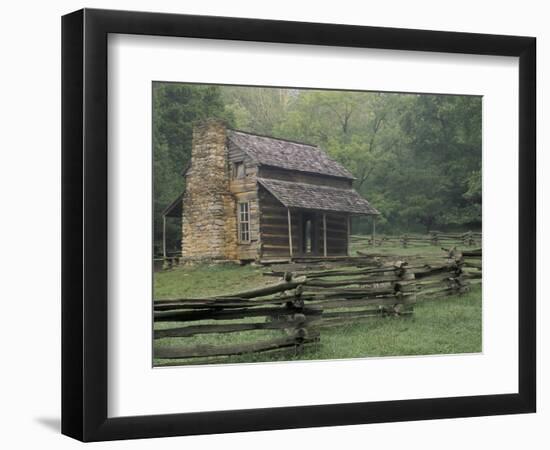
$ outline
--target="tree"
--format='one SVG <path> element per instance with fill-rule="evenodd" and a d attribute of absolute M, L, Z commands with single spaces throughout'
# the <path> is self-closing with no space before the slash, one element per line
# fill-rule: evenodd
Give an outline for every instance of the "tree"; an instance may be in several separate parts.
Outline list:
<path fill-rule="evenodd" d="M 155 83 L 153 96 L 154 108 L 155 220 L 160 220 L 160 211 L 183 191 L 183 180 L 179 173 L 190 158 L 192 126 L 198 120 L 208 117 L 226 118 L 230 125 L 249 132 L 305 142 L 320 146 L 355 175 L 354 187 L 382 213 L 376 222 L 381 232 L 400 232 L 455 227 L 478 227 L 481 223 L 481 97 L 470 96 L 432 95 L 248 87 L 192 85 Z"/>
<path fill-rule="evenodd" d="M 472 187 L 471 177 L 477 172 L 480 176 L 481 150 L 481 101 L 480 97 L 380 93 L 366 92 L 273 89 L 267 88 L 229 88 L 223 98 L 228 99 L 240 125 L 244 130 L 319 145 L 352 172 L 356 178 L 353 186 L 382 212 L 379 222 L 381 229 L 412 230 L 420 226 L 428 230 L 435 226 L 447 227 L 452 226 L 478 225 L 481 220 L 481 199 L 466 194 Z"/>
<path fill-rule="evenodd" d="M 293 96 L 295 95 L 295 91 L 279 88 L 265 88 L 259 87 L 255 88 L 232 86 L 223 87 L 222 94 L 226 110 L 233 115 L 235 126 L 239 129 L 252 131 L 259 134 L 272 136 L 278 126 L 284 119 Z"/>
<path fill-rule="evenodd" d="M 466 196 L 473 173 L 477 173 L 481 184 L 481 97 L 466 96 L 416 95 L 407 111 L 401 116 L 401 126 L 408 139 L 410 154 L 411 173 L 416 172 L 418 178 L 410 186 L 411 194 L 416 195 L 416 204 L 421 204 L 429 197 L 431 207 L 420 208 L 415 214 L 418 221 L 428 228 L 435 224 L 446 227 L 453 226 L 479 225 L 481 221 L 481 209 L 474 206 L 481 203 L 481 189 L 477 192 L 478 198 Z M 441 200 L 436 208 L 433 201 L 436 197 Z"/>
<path fill-rule="evenodd" d="M 162 211 L 183 192 L 184 186 L 183 169 L 191 157 L 192 130 L 195 122 L 211 117 L 216 117 L 226 120 L 229 124 L 233 124 L 233 115 L 227 111 L 221 98 L 221 89 L 217 86 L 209 86 L 155 82 L 153 86 L 153 149 L 154 183 L 154 223 L 155 237 L 157 241 L 161 239 L 162 225 Z M 177 236 L 176 230 L 171 230 L 170 236 Z"/>

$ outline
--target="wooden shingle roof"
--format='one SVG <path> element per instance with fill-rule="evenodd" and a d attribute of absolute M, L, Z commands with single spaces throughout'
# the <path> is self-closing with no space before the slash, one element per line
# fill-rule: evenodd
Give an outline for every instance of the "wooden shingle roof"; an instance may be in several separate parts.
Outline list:
<path fill-rule="evenodd" d="M 332 159 L 321 149 L 313 145 L 286 140 L 252 134 L 234 130 L 227 130 L 228 145 L 235 145 L 243 151 L 258 164 L 290 170 L 331 176 L 350 179 L 354 179 L 352 174 L 340 164 Z"/>
<path fill-rule="evenodd" d="M 361 215 L 377 215 L 380 213 L 373 207 L 353 189 L 346 189 L 323 186 L 306 183 L 293 182 L 271 179 L 257 178 L 258 183 L 265 188 L 286 207 L 335 212 L 342 212 Z"/>

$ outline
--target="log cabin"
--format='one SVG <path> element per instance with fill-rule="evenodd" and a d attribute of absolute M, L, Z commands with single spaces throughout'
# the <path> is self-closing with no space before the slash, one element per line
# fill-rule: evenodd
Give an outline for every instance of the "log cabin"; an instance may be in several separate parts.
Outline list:
<path fill-rule="evenodd" d="M 315 145 L 254 134 L 227 128 L 222 121 L 209 119 L 196 126 L 193 131 L 191 159 L 183 174 L 185 178 L 185 192 L 163 211 L 164 224 L 167 216 L 181 218 L 181 261 L 215 260 L 242 261 L 290 259 L 298 257 L 323 257 L 345 256 L 349 254 L 351 217 L 361 215 L 374 216 L 380 213 L 352 188 L 354 177 L 350 172 Z"/>

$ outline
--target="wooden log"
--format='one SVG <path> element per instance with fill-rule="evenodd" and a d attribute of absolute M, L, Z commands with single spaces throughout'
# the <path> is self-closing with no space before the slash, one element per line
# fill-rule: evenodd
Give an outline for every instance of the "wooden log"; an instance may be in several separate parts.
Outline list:
<path fill-rule="evenodd" d="M 288 226 L 287 221 L 285 216 L 285 220 L 284 223 L 278 224 L 270 223 L 262 223 L 261 227 L 262 231 L 262 232 L 269 233 L 273 232 L 276 234 L 286 233 L 288 229 Z M 298 228 L 297 225 L 296 228 Z"/>
<path fill-rule="evenodd" d="M 292 347 L 305 343 L 317 341 L 319 335 L 309 337 L 305 339 L 291 336 L 276 339 L 244 344 L 219 346 L 209 345 L 199 345 L 187 347 L 162 347 L 154 349 L 154 357 L 161 359 L 178 359 L 223 356 L 237 355 L 262 352 L 281 348 Z"/>
<path fill-rule="evenodd" d="M 370 309 L 362 311 L 346 311 L 330 312 L 323 315 L 321 320 L 334 319 L 343 319 L 347 321 L 351 321 L 360 318 L 367 317 L 371 317 L 383 315 L 387 314 L 389 312 L 394 312 L 392 307 L 391 309 L 380 308 L 376 310 Z M 313 323 L 312 326 L 316 326 Z"/>
<path fill-rule="evenodd" d="M 271 259 L 280 258 L 289 258 L 289 252 L 287 247 L 286 250 L 278 249 L 264 249 L 264 245 L 262 245 L 262 255 L 267 258 Z"/>
<path fill-rule="evenodd" d="M 300 263 L 308 262 L 319 263 L 325 263 L 328 261 L 332 261 L 341 263 L 344 262 L 355 263 L 368 262 L 368 258 L 361 256 L 349 256 L 343 255 L 341 256 L 332 256 L 325 258 L 321 256 L 317 257 L 313 256 L 304 257 L 298 256 L 294 259 L 295 262 Z"/>
<path fill-rule="evenodd" d="M 420 292 L 417 294 L 417 298 L 421 299 L 430 298 L 441 296 L 446 296 L 456 294 L 456 290 L 452 288 L 447 287 L 445 288 L 432 289 Z"/>
<path fill-rule="evenodd" d="M 268 223 L 280 225 L 284 224 L 288 224 L 287 217 L 283 216 L 276 215 L 270 214 L 266 214 L 261 216 L 262 223 Z"/>
<path fill-rule="evenodd" d="M 219 310 L 196 310 L 188 311 L 184 310 L 168 311 L 154 311 L 154 322 L 178 322 L 206 320 L 223 320 L 238 319 L 254 317 L 281 316 L 289 316 L 298 310 L 286 307 L 243 308 L 241 309 Z M 300 312 L 307 314 L 320 314 L 319 310 L 312 308 L 299 308 Z"/>
<path fill-rule="evenodd" d="M 347 224 L 346 217 L 344 216 L 339 216 L 336 218 L 333 217 L 335 216 L 327 215 L 327 224 L 329 228 L 334 228 L 343 229 L 347 231 Z"/>
<path fill-rule="evenodd" d="M 281 217 L 285 217 L 287 213 L 286 209 L 287 208 L 283 206 L 267 205 L 262 205 L 261 208 L 262 213 L 264 213 L 276 215 L 280 215 Z"/>
<path fill-rule="evenodd" d="M 378 318 L 384 315 L 382 312 L 377 312 L 375 313 L 362 315 L 351 318 L 347 317 L 343 318 L 331 318 L 323 319 L 315 323 L 314 327 L 323 329 L 324 328 L 345 326 L 346 325 L 353 325 L 364 322 L 368 322 L 374 318 Z M 413 311 L 402 311 L 397 314 L 400 316 L 411 316 L 413 313 Z"/>
<path fill-rule="evenodd" d="M 265 255 L 278 255 L 285 256 L 289 257 L 289 249 L 288 244 L 282 245 L 277 245 L 269 243 L 262 243 L 262 250 Z M 297 252 L 299 248 L 295 245 L 293 248 L 293 251 Z"/>
<path fill-rule="evenodd" d="M 292 271 L 296 276 L 301 275 L 308 275 L 309 273 L 330 270 L 357 270 L 381 267 L 382 263 L 379 261 L 374 259 L 352 260 L 335 260 L 330 256 L 325 260 L 323 259 L 311 261 L 296 261 L 296 257 L 292 263 L 275 263 L 270 265 L 271 270 L 279 276 L 286 271 Z"/>
<path fill-rule="evenodd" d="M 483 273 L 479 272 L 476 273 L 468 272 L 464 274 L 464 277 L 467 279 L 482 279 L 482 274 Z"/>
<path fill-rule="evenodd" d="M 387 295 L 389 296 L 363 299 L 349 299 L 325 300 L 315 301 L 307 305 L 322 307 L 324 317 L 326 310 L 341 308 L 357 308 L 385 306 L 392 306 L 398 304 L 413 304 L 415 301 L 415 295 L 401 295 L 403 296 Z"/>
<path fill-rule="evenodd" d="M 175 303 L 179 303 L 186 302 L 193 303 L 202 304 L 215 301 L 222 305 L 226 303 L 236 302 L 249 299 L 244 299 L 237 297 L 227 296 L 229 297 L 218 298 L 214 297 L 206 298 L 202 297 L 194 298 L 174 298 L 154 299 L 153 303 L 155 307 L 158 306 L 169 305 Z"/>
<path fill-rule="evenodd" d="M 263 266 L 269 266 L 277 264 L 285 263 L 289 263 L 292 261 L 288 258 L 276 258 L 272 259 L 262 259 L 258 262 Z"/>
<path fill-rule="evenodd" d="M 331 239 L 338 240 L 346 239 L 347 241 L 347 231 L 345 228 L 341 229 L 334 229 L 328 226 L 327 227 L 327 239 Z M 322 242 L 322 236 L 318 236 L 321 238 L 319 242 Z"/>
<path fill-rule="evenodd" d="M 336 236 L 328 230 L 330 232 L 327 236 L 327 240 L 329 244 L 329 248 L 332 245 L 343 245 L 341 244 L 347 242 L 347 238 L 345 234 L 343 234 L 340 236 Z"/>
<path fill-rule="evenodd" d="M 316 279 L 308 280 L 304 283 L 306 287 L 312 286 L 321 287 L 338 287 L 342 286 L 363 285 L 377 284 L 397 282 L 401 279 L 399 276 L 395 275 L 394 276 L 380 277 L 371 278 L 367 277 L 351 279 L 347 279 L 335 281 L 329 281 Z"/>
<path fill-rule="evenodd" d="M 154 311 L 187 310 L 212 310 L 244 308 L 255 308 L 270 305 L 283 305 L 288 299 L 286 296 L 284 297 L 280 297 L 256 299 L 241 299 L 228 302 L 220 302 L 221 299 L 217 299 L 215 298 L 202 301 L 189 301 L 185 300 L 170 302 L 154 303 Z"/>
<path fill-rule="evenodd" d="M 166 359 L 158 361 L 155 361 L 155 367 L 172 367 L 176 366 L 180 367 L 189 364 L 197 365 L 202 364 L 217 363 L 225 360 L 229 356 L 212 357 L 208 358 L 199 358 L 187 359 L 182 362 L 182 360 L 174 359 Z M 260 352 L 264 355 L 286 353 L 290 355 L 296 355 L 303 351 L 306 348 L 317 344 L 321 340 L 318 338 L 314 339 L 308 340 L 293 346 L 277 348 Z M 319 332 L 319 328 L 315 331 Z"/>
<path fill-rule="evenodd" d="M 451 266 L 445 266 L 429 268 L 430 269 L 416 271 L 414 272 L 415 276 L 415 278 L 420 279 L 433 276 L 439 274 L 444 274 L 453 271 L 458 270 L 458 268 L 459 267 L 450 265 Z"/>
<path fill-rule="evenodd" d="M 454 286 L 450 280 L 445 280 L 441 281 L 421 282 L 414 284 L 400 287 L 398 292 L 402 292 L 404 295 L 412 294 L 416 294 L 421 295 L 428 290 L 432 289 L 449 288 L 454 288 Z"/>
<path fill-rule="evenodd" d="M 190 325 L 185 327 L 171 328 L 154 331 L 154 339 L 174 337 L 188 337 L 203 334 L 221 334 L 247 331 L 266 330 L 276 330 L 291 329 L 307 323 L 307 319 L 302 319 L 298 320 L 290 320 L 286 321 L 282 320 L 261 322 L 243 323 L 215 324 Z"/>
<path fill-rule="evenodd" d="M 465 260 L 476 262 L 481 262 L 482 258 L 482 256 L 481 255 L 477 256 L 467 256 L 463 255 L 464 260 L 467 261 Z"/>
<path fill-rule="evenodd" d="M 298 285 L 303 284 L 306 280 L 305 276 L 292 279 L 291 281 L 285 281 L 275 284 L 268 285 L 264 287 L 256 288 L 240 292 L 232 295 L 231 297 L 247 298 L 251 298 L 260 297 L 277 293 L 296 288 Z M 222 298 L 225 296 L 220 296 L 216 298 Z"/>
<path fill-rule="evenodd" d="M 299 271 L 295 273 L 298 275 L 303 275 L 307 276 L 307 279 L 327 278 L 337 276 L 361 276 L 367 274 L 372 274 L 396 271 L 398 269 L 394 267 L 385 267 L 363 268 L 356 268 L 352 267 L 348 269 L 343 268 L 339 269 L 329 269 L 322 271 Z M 276 272 L 277 274 L 281 274 L 281 272 Z"/>
<path fill-rule="evenodd" d="M 307 293 L 314 292 L 321 293 L 326 298 L 352 298 L 372 296 L 378 295 L 395 294 L 395 289 L 393 286 L 385 287 L 373 287 L 351 288 L 343 288 L 341 287 L 337 289 L 333 288 L 331 289 L 324 287 L 316 287 L 312 286 L 307 288 Z"/>
<path fill-rule="evenodd" d="M 462 251 L 462 255 L 465 257 L 472 257 L 476 256 L 481 257 L 482 255 L 482 249 L 480 248 L 477 249 L 467 250 Z"/>
<path fill-rule="evenodd" d="M 368 253 L 364 251 L 358 250 L 356 252 L 359 257 L 370 258 L 395 258 L 395 255 L 391 255 L 384 253 L 372 253 L 370 252 Z M 416 255 L 406 256 L 409 258 L 411 256 L 415 256 Z M 417 255 L 416 254 L 417 257 L 421 255 Z"/>
<path fill-rule="evenodd" d="M 209 298 L 181 299 L 169 299 L 155 300 L 154 305 L 155 309 L 171 309 L 170 306 L 189 306 L 189 308 L 230 307 L 229 305 L 236 305 L 232 307 L 247 306 L 254 306 L 258 304 L 259 300 L 249 300 L 253 298 L 261 297 L 290 290 L 295 288 L 306 281 L 306 277 L 296 277 L 288 281 L 284 281 L 226 296 L 217 296 Z M 276 302 L 276 299 L 268 299 L 264 303 L 271 303 Z"/>
<path fill-rule="evenodd" d="M 286 232 L 282 235 L 264 234 L 262 236 L 262 247 L 267 250 L 268 249 L 277 249 L 282 251 L 286 251 L 288 253 L 289 248 L 288 245 L 289 240 L 288 236 L 288 232 L 284 231 Z M 294 243 L 294 250 L 298 251 L 297 243 Z"/>
<path fill-rule="evenodd" d="M 474 268 L 481 270 L 482 269 L 482 265 L 480 261 L 480 263 L 478 263 L 471 261 L 465 261 L 464 264 L 465 267 Z"/>

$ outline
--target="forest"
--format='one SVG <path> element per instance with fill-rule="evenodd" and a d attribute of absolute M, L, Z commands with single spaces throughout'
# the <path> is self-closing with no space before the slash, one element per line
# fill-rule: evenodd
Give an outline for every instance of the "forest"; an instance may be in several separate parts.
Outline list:
<path fill-rule="evenodd" d="M 477 96 L 417 94 L 230 86 L 155 82 L 152 89 L 153 113 L 154 210 L 155 240 L 161 240 L 162 210 L 183 192 L 186 183 L 181 173 L 191 155 L 192 128 L 196 122 L 209 117 L 223 118 L 230 128 L 318 145 L 354 174 L 354 188 L 382 213 L 377 219 L 377 229 L 385 233 L 424 232 L 432 230 L 479 230 L 481 226 L 482 98 Z M 370 226 L 365 219 L 354 224 L 354 232 L 367 232 Z M 168 236 L 176 236 L 179 224 L 170 223 Z"/>

